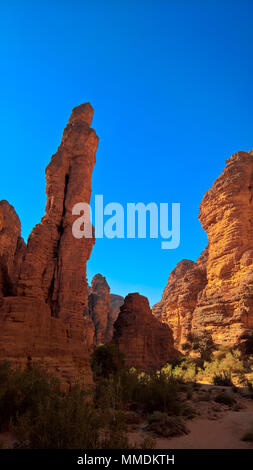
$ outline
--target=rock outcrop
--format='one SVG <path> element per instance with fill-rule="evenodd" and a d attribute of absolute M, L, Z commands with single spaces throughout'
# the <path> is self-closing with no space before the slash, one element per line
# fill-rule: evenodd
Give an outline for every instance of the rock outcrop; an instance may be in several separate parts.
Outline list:
<path fill-rule="evenodd" d="M 113 333 L 113 325 L 119 313 L 121 304 L 122 306 L 124 299 L 120 296 L 110 294 L 110 288 L 105 278 L 101 274 L 97 274 L 93 277 L 91 286 L 89 289 L 89 315 L 95 327 L 95 345 L 108 342 L 112 339 Z"/>
<path fill-rule="evenodd" d="M 21 226 L 20 221 L 13 207 L 6 201 L 2 200 L 0 203 L 0 298 L 5 296 L 16 295 L 17 283 L 20 273 L 21 265 L 25 255 L 26 246 L 24 241 L 21 236 Z"/>
<path fill-rule="evenodd" d="M 223 172 L 203 198 L 200 206 L 199 219 L 208 236 L 208 248 L 196 263 L 189 261 L 181 261 L 171 274 L 161 301 L 153 307 L 153 313 L 159 318 L 170 325 L 173 330 L 177 346 L 182 348 L 189 334 L 200 335 L 208 332 L 215 344 L 220 345 L 234 346 L 240 343 L 242 337 L 252 332 L 253 326 L 253 151 L 249 152 L 238 152 L 229 159 Z"/>
<path fill-rule="evenodd" d="M 28 361 L 42 361 L 64 382 L 80 381 L 85 384 L 92 384 L 92 376 L 89 363 L 89 354 L 93 346 L 94 328 L 92 322 L 85 314 L 88 310 L 88 300 L 86 274 L 86 264 L 92 249 L 94 238 L 75 239 L 72 233 L 72 225 L 76 217 L 72 216 L 72 209 L 75 204 L 81 202 L 89 203 L 91 191 L 91 178 L 98 141 L 95 131 L 90 128 L 94 109 L 88 104 L 83 104 L 73 110 L 64 132 L 60 146 L 46 169 L 47 199 L 45 214 L 40 224 L 36 225 L 29 237 L 26 249 L 20 237 L 20 224 L 14 210 L 3 201 L 1 205 L 0 219 L 1 223 L 0 242 L 2 272 L 7 271 L 8 277 L 3 276 L 7 281 L 7 288 L 1 280 L 0 317 L 0 359 L 10 359 L 15 363 L 24 364 Z"/>
<path fill-rule="evenodd" d="M 208 249 L 206 249 L 196 263 L 189 260 L 182 260 L 171 273 L 160 302 L 153 306 L 152 312 L 160 321 L 168 324 L 172 329 L 176 348 L 180 348 L 182 344 L 187 343 L 192 330 L 192 325 L 193 313 L 196 307 L 199 293 L 203 290 L 207 282 L 206 275 L 206 262 L 208 253 Z"/>
<path fill-rule="evenodd" d="M 166 364 L 168 360 L 174 358 L 177 354 L 176 350 L 174 349 L 172 331 L 166 324 L 159 322 L 152 313 L 147 298 L 136 293 L 128 295 L 120 309 L 120 313 L 114 325 L 114 329 L 113 342 L 124 355 L 127 366 L 136 368 L 143 371 L 149 371 L 159 369 Z"/>

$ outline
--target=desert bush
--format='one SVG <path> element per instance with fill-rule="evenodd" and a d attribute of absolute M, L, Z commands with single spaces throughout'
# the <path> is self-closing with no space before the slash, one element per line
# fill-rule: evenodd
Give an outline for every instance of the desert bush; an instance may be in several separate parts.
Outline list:
<path fill-rule="evenodd" d="M 148 425 L 146 428 L 147 431 L 150 431 L 158 435 L 165 437 L 169 437 L 178 436 L 183 434 L 187 434 L 189 432 L 185 425 L 182 421 L 180 417 L 169 416 L 165 413 L 160 412 L 156 411 L 148 417 Z"/>
<path fill-rule="evenodd" d="M 190 420 L 197 416 L 195 415 L 197 414 L 195 410 L 191 405 L 187 404 L 185 404 L 182 410 L 182 413 L 181 413 L 183 417 Z"/>
<path fill-rule="evenodd" d="M 143 406 L 143 411 L 150 413 L 154 411 L 165 411 L 172 415 L 176 415 L 180 414 L 182 405 L 180 403 L 178 394 L 180 387 L 176 380 L 172 376 L 167 376 L 163 372 L 159 372 L 148 375 L 142 375 L 139 379 L 137 386 L 133 392 L 132 400 Z"/>
<path fill-rule="evenodd" d="M 209 361 L 212 359 L 213 355 L 213 351 L 217 350 L 216 349 L 216 346 L 213 341 L 210 333 L 206 331 L 198 335 L 194 334 L 189 334 L 187 339 L 191 344 L 192 350 L 198 352 L 199 352 L 201 360 L 204 361 Z"/>
<path fill-rule="evenodd" d="M 17 419 L 17 423 L 14 429 L 17 437 L 17 446 L 22 448 L 27 447 L 34 449 L 60 449 L 97 448 L 99 441 L 99 417 L 92 406 L 92 404 L 87 401 L 85 393 L 77 387 L 76 387 L 68 393 L 64 394 L 57 393 L 53 396 L 49 397 L 42 403 L 40 403 L 36 415 L 29 410 L 28 412 Z"/>
<path fill-rule="evenodd" d="M 119 373 L 112 375 L 106 379 L 97 381 L 95 394 L 96 402 L 98 407 L 118 409 L 123 408 L 131 404 L 132 408 L 139 412 L 150 413 L 157 410 L 162 411 L 166 411 L 171 414 L 180 414 L 181 406 L 178 393 L 180 390 L 180 385 L 175 378 L 161 371 L 148 374 L 146 373 L 140 373 L 134 369 L 128 370 L 123 370 Z"/>
<path fill-rule="evenodd" d="M 233 406 L 236 402 L 232 395 L 226 392 L 221 392 L 215 396 L 214 401 L 220 404 L 223 404 L 229 406 Z"/>
<path fill-rule="evenodd" d="M 231 377 L 231 383 L 235 379 L 240 382 L 243 382 L 245 379 L 245 374 L 246 370 L 243 362 L 240 357 L 240 352 L 237 350 L 230 350 L 232 351 L 221 352 L 221 354 L 217 354 L 211 361 L 205 361 L 202 369 L 198 369 L 198 380 L 205 380 L 212 383 L 215 376 Z"/>
<path fill-rule="evenodd" d="M 124 421 L 120 413 L 113 413 L 108 417 L 109 410 L 95 407 L 90 393 L 86 392 L 76 385 L 67 392 L 62 390 L 58 381 L 51 377 L 42 367 L 36 366 L 24 370 L 18 369 L 12 369 L 10 363 L 5 362 L 0 365 L 0 413 L 2 429 L 11 429 L 16 436 L 16 447 L 21 448 L 47 449 L 104 448 L 130 448 L 126 435 Z"/>
<path fill-rule="evenodd" d="M 215 385 L 222 386 L 233 386 L 233 383 L 231 377 L 231 372 L 227 371 L 222 371 L 219 373 L 215 373 L 213 377 L 213 382 Z"/>
<path fill-rule="evenodd" d="M 185 359 L 178 365 L 173 369 L 172 374 L 176 379 L 180 379 L 184 381 L 185 382 L 193 382 L 196 378 L 198 369 L 195 360 L 190 358 L 186 358 L 188 359 Z"/>
<path fill-rule="evenodd" d="M 125 362 L 123 353 L 119 352 L 115 345 L 112 342 L 107 344 L 103 344 L 98 346 L 95 350 L 91 357 L 91 366 L 95 377 L 103 377 L 107 378 L 111 375 L 114 374 L 114 375 L 121 371 L 124 367 Z"/>
<path fill-rule="evenodd" d="M 28 411 L 33 415 L 37 414 L 40 406 L 44 404 L 48 399 L 56 394 L 56 393 L 61 394 L 59 383 L 56 379 L 51 376 L 40 366 L 36 366 L 22 370 L 18 368 L 12 370 L 10 362 L 5 361 L 0 364 L 0 426 L 1 430 L 8 428 L 10 420 L 15 424 L 17 417 L 23 415 Z"/>

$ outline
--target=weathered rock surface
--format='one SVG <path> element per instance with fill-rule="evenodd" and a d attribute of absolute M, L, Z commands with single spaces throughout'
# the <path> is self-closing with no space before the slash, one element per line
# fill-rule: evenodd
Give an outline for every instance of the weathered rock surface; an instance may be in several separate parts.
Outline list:
<path fill-rule="evenodd" d="M 199 219 L 208 236 L 209 243 L 208 248 L 196 263 L 182 260 L 171 274 L 161 301 L 153 307 L 153 313 L 172 327 L 177 346 L 181 347 L 186 340 L 187 334 L 191 332 L 196 335 L 208 332 L 211 336 L 215 344 L 233 346 L 240 343 L 241 336 L 253 330 L 253 151 L 249 152 L 238 152 L 229 159 L 223 172 L 203 198 L 200 206 Z"/>
<path fill-rule="evenodd" d="M 91 178 L 98 141 L 95 131 L 90 128 L 93 114 L 93 110 L 89 103 L 74 108 L 64 132 L 60 146 L 46 169 L 47 189 L 47 201 L 45 214 L 40 223 L 33 230 L 29 237 L 26 251 L 20 238 L 20 224 L 16 223 L 17 217 L 12 207 L 9 217 L 1 218 L 3 227 L 0 233 L 0 247 L 5 253 L 7 245 L 7 257 L 1 265 L 7 266 L 8 275 L 14 288 L 4 292 L 0 306 L 0 359 L 12 359 L 14 363 L 26 363 L 27 359 L 36 361 L 40 360 L 47 364 L 63 381 L 68 382 L 79 380 L 86 384 L 92 383 L 92 376 L 89 364 L 89 354 L 93 346 L 94 328 L 90 319 L 84 316 L 88 309 L 88 300 L 86 274 L 86 262 L 89 258 L 94 240 L 93 238 L 75 239 L 72 234 L 72 225 L 76 217 L 72 216 L 72 209 L 75 204 L 81 202 L 89 203 L 91 191 Z M 16 257 L 19 261 L 21 256 L 25 256 L 23 262 L 15 262 Z M 16 251 L 13 258 L 14 248 L 17 244 L 21 247 Z"/>
<path fill-rule="evenodd" d="M 124 299 L 120 296 L 110 294 L 110 288 L 105 278 L 101 274 L 97 274 L 93 277 L 91 286 L 89 289 L 89 315 L 94 324 L 95 330 L 95 345 L 108 342 L 112 339 L 113 333 L 113 325 L 119 313 L 121 304 L 122 306 Z"/>
<path fill-rule="evenodd" d="M 159 320 L 168 324 L 172 329 L 176 348 L 180 348 L 182 344 L 187 343 L 189 334 L 191 333 L 192 327 L 193 313 L 197 304 L 198 295 L 204 288 L 207 282 L 206 275 L 206 263 L 208 251 L 207 248 L 196 263 L 189 260 L 182 260 L 171 273 L 160 302 L 153 306 L 152 312 Z"/>
<path fill-rule="evenodd" d="M 121 307 L 119 316 L 114 325 L 114 330 L 113 341 L 119 349 L 124 354 L 127 365 L 144 371 L 148 371 L 158 369 L 165 365 L 167 361 L 177 355 L 175 348 L 174 350 L 172 331 L 166 324 L 159 322 L 152 313 L 147 298 L 136 293 L 128 295 L 125 299 L 124 303 Z"/>
<path fill-rule="evenodd" d="M 120 307 L 122 306 L 124 302 L 124 298 L 122 296 L 114 294 L 110 294 L 111 304 L 108 320 L 106 334 L 107 340 L 109 341 L 112 339 L 114 331 L 114 324 L 118 317 L 120 311 Z"/>
<path fill-rule="evenodd" d="M 13 207 L 7 201 L 3 200 L 0 203 L 0 297 L 11 295 L 15 295 L 17 287 L 17 283 L 20 272 L 21 265 L 25 254 L 26 246 L 24 241 L 21 237 L 21 226 L 20 221 Z"/>

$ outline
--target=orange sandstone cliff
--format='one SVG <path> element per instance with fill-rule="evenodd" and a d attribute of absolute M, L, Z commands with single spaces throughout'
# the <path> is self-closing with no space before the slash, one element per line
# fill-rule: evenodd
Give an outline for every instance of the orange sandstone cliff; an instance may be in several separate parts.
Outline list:
<path fill-rule="evenodd" d="M 165 365 L 168 360 L 173 358 L 178 354 L 174 348 L 174 343 L 171 329 L 165 324 L 158 321 L 152 313 L 147 298 L 137 293 L 127 295 L 124 302 L 125 303 L 121 306 L 119 315 L 114 325 L 114 329 L 113 342 L 124 355 L 127 366 L 135 368 L 144 371 L 148 371 L 158 369 Z"/>
<path fill-rule="evenodd" d="M 176 346 L 182 349 L 183 345 L 188 341 L 191 335 L 209 334 L 216 345 L 234 346 L 239 345 L 244 337 L 253 332 L 253 151 L 237 153 L 227 160 L 225 169 L 204 197 L 200 205 L 199 219 L 208 236 L 208 247 L 196 263 L 186 260 L 181 261 L 171 273 L 161 301 L 153 307 L 153 314 L 172 328 Z"/>
<path fill-rule="evenodd" d="M 72 209 L 76 202 L 89 202 L 91 193 L 91 178 L 98 141 L 95 131 L 90 127 L 94 110 L 89 103 L 74 108 L 64 132 L 60 146 L 46 169 L 47 199 L 45 214 L 40 224 L 36 225 L 29 237 L 26 248 L 20 234 L 20 222 L 13 208 L 5 201 L 0 202 L 0 359 L 9 359 L 15 364 L 24 365 L 28 362 L 42 362 L 66 384 L 77 380 L 89 386 L 92 382 L 92 375 L 89 363 L 89 356 L 94 340 L 94 325 L 86 314 L 88 310 L 88 299 L 86 275 L 86 263 L 90 256 L 94 238 L 75 239 L 72 234 L 72 226 L 74 219 Z"/>

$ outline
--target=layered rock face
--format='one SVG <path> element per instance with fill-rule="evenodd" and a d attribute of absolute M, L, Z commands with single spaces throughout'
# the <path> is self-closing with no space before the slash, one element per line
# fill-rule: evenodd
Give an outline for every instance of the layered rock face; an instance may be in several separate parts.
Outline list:
<path fill-rule="evenodd" d="M 95 131 L 90 128 L 94 109 L 88 104 L 83 104 L 73 110 L 63 134 L 62 140 L 57 152 L 52 158 L 46 170 L 47 190 L 47 201 L 45 214 L 40 223 L 33 230 L 29 237 L 26 250 L 20 237 L 20 223 L 14 228 L 13 219 L 17 218 L 11 209 L 7 218 L 1 217 L 4 224 L 0 233 L 0 245 L 4 252 L 7 245 L 7 267 L 12 288 L 4 291 L 4 295 L 0 301 L 0 359 L 9 358 L 15 363 L 24 364 L 28 359 L 34 361 L 42 360 L 65 382 L 80 380 L 87 385 L 93 382 L 88 357 L 93 344 L 94 328 L 91 320 L 84 315 L 88 308 L 88 300 L 86 274 L 86 263 L 89 258 L 94 240 L 93 238 L 75 239 L 72 233 L 72 225 L 76 217 L 72 216 L 72 209 L 75 204 L 81 202 L 89 203 L 91 191 L 91 178 L 98 141 Z M 14 272 L 11 266 L 16 266 Z M 5 236 L 1 235 L 4 229 Z M 14 252 L 14 246 L 18 247 Z"/>
<path fill-rule="evenodd" d="M 108 342 L 112 339 L 113 333 L 113 325 L 119 313 L 121 304 L 122 306 L 124 299 L 120 296 L 110 294 L 110 288 L 105 278 L 100 274 L 96 274 L 93 278 L 91 286 L 89 289 L 89 315 L 94 324 L 95 330 L 95 345 Z"/>
<path fill-rule="evenodd" d="M 17 282 L 20 274 L 20 270 L 25 254 L 26 246 L 24 241 L 21 237 L 21 226 L 20 221 L 14 209 L 7 201 L 0 201 L 0 297 L 12 295 L 16 295 Z"/>
<path fill-rule="evenodd" d="M 124 303 L 121 307 L 119 316 L 114 325 L 114 330 L 113 341 L 122 353 L 124 354 L 127 366 L 136 368 L 143 371 L 149 371 L 159 369 L 166 364 L 166 362 L 176 356 L 177 352 L 174 348 L 172 332 L 170 328 L 165 324 L 158 321 L 152 313 L 147 298 L 136 293 L 128 295 L 125 299 Z"/>
<path fill-rule="evenodd" d="M 206 262 L 208 254 L 208 249 L 206 249 L 196 263 L 189 260 L 182 260 L 171 273 L 160 302 L 153 306 L 152 312 L 159 320 L 169 325 L 172 329 L 175 343 L 175 347 L 180 349 L 181 345 L 188 342 L 188 338 L 192 328 L 193 313 L 197 305 L 198 295 L 204 288 L 207 282 L 206 273 Z"/>
<path fill-rule="evenodd" d="M 196 263 L 182 261 L 171 274 L 162 299 L 153 309 L 153 313 L 171 326 L 179 348 L 186 341 L 187 333 L 192 333 L 196 335 L 208 332 L 211 336 L 215 344 L 231 346 L 238 345 L 243 335 L 252 331 L 253 327 L 253 152 L 239 152 L 235 154 L 227 161 L 227 165 L 221 175 L 205 195 L 200 206 L 199 219 L 208 236 L 209 243 L 206 251 Z"/>

